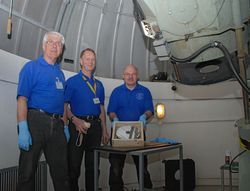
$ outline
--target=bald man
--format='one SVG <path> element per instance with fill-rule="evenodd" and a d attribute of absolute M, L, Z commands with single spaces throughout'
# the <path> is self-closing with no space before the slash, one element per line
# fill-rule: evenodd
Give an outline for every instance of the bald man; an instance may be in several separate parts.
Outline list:
<path fill-rule="evenodd" d="M 145 127 L 147 123 L 149 118 L 151 118 L 154 113 L 152 98 L 150 91 L 145 87 L 138 83 L 138 69 L 134 65 L 130 64 L 124 68 L 123 73 L 124 84 L 119 86 L 114 89 L 111 95 L 107 111 L 111 121 L 142 121 Z M 125 161 L 126 155 L 110 154 L 109 156 L 110 168 L 109 183 L 110 187 L 110 191 L 122 191 L 123 189 L 124 183 L 122 179 L 123 170 Z M 145 155 L 144 162 L 144 188 L 152 188 L 152 184 L 151 180 L 150 175 L 147 169 L 147 159 Z M 136 166 L 137 173 L 137 177 L 139 180 L 139 161 L 138 156 L 133 156 L 133 159 Z"/>

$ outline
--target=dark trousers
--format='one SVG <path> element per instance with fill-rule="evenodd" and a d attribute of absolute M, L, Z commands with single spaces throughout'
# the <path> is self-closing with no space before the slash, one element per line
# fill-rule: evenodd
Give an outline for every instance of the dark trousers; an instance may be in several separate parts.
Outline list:
<path fill-rule="evenodd" d="M 43 151 L 47 162 L 49 167 L 50 174 L 52 179 L 55 191 L 70 191 L 68 174 L 67 157 L 67 143 L 63 128 L 63 121 L 59 119 L 53 119 L 47 115 L 38 111 L 34 110 L 30 110 L 28 113 L 28 125 L 29 129 L 32 139 L 32 145 L 28 151 L 21 150 L 20 148 L 19 167 L 18 180 L 17 191 L 35 191 L 35 174 L 37 167 L 38 162 Z"/>
<path fill-rule="evenodd" d="M 123 173 L 123 169 L 125 164 L 126 155 L 119 154 L 115 154 L 111 153 L 109 156 L 110 168 L 109 181 L 110 191 L 123 191 L 124 182 L 123 181 L 122 177 Z M 152 188 L 152 182 L 147 168 L 148 164 L 147 158 L 145 155 L 144 160 L 144 187 L 147 188 Z M 137 178 L 139 181 L 139 157 L 137 156 L 132 156 L 136 167 L 137 174 Z"/>
<path fill-rule="evenodd" d="M 111 153 L 109 156 L 110 167 L 109 182 L 110 187 L 110 191 L 123 191 L 123 189 L 124 183 L 122 178 L 123 172 L 123 168 L 125 163 L 126 155 L 114 154 Z M 147 169 L 147 158 L 145 155 L 144 160 L 144 187 L 147 188 L 152 188 L 152 184 L 151 180 L 150 175 Z M 137 175 L 138 181 L 139 179 L 139 157 L 137 156 L 132 156 L 136 167 Z"/>
<path fill-rule="evenodd" d="M 98 118 L 98 120 L 88 121 L 91 123 L 91 127 L 88 129 L 87 134 L 83 135 L 83 138 L 81 146 L 76 146 L 76 141 L 78 136 L 78 132 L 75 127 L 73 123 L 69 123 L 70 131 L 70 139 L 68 147 L 69 174 L 70 178 L 71 191 L 79 191 L 78 181 L 80 174 L 82 160 L 84 152 L 85 150 L 85 187 L 86 191 L 94 191 L 94 156 L 93 147 L 101 145 L 102 130 L 101 126 L 101 122 Z"/>

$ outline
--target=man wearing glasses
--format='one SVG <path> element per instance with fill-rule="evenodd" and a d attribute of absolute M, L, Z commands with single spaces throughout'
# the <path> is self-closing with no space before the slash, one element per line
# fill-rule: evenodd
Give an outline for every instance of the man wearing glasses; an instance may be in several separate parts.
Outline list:
<path fill-rule="evenodd" d="M 67 142 L 69 139 L 69 134 L 68 127 L 64 125 L 62 118 L 64 111 L 64 96 L 65 78 L 57 60 L 62 52 L 65 41 L 63 35 L 57 32 L 51 31 L 46 33 L 43 39 L 43 55 L 36 60 L 27 62 L 20 72 L 17 94 L 17 110 L 18 132 L 18 144 L 20 149 L 18 182 L 17 191 L 35 191 L 35 174 L 38 162 L 42 152 L 43 152 L 47 161 L 52 179 L 55 191 L 70 191 L 68 174 L 67 151 Z"/>
<path fill-rule="evenodd" d="M 138 69 L 134 65 L 130 64 L 124 68 L 123 73 L 124 84 L 119 86 L 114 89 L 111 95 L 107 111 L 110 119 L 112 122 L 117 121 L 139 121 L 143 122 L 145 128 L 148 119 L 152 117 L 154 111 L 151 93 L 147 88 L 143 86 L 138 83 Z M 122 178 L 126 155 L 116 154 L 109 154 L 109 161 L 111 165 L 110 170 L 109 179 L 110 191 L 122 191 L 124 186 Z M 152 184 L 151 180 L 150 175 L 147 169 L 147 159 L 145 155 L 144 162 L 144 188 L 152 188 Z M 139 177 L 139 161 L 138 156 L 133 156 L 133 159 L 136 166 L 137 173 L 137 177 Z"/>

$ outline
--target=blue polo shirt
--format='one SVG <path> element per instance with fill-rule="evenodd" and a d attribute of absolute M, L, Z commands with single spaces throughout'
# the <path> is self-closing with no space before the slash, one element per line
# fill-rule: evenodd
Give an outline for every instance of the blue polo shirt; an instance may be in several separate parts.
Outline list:
<path fill-rule="evenodd" d="M 70 104 L 70 107 L 73 114 L 77 116 L 83 116 L 92 115 L 99 116 L 101 112 L 100 105 L 104 105 L 105 96 L 104 93 L 104 88 L 102 83 L 98 80 L 93 77 L 93 76 L 90 78 L 84 75 L 84 80 L 83 78 L 83 74 L 81 70 L 79 73 L 70 78 L 66 81 L 65 94 L 64 100 L 65 102 Z M 87 80 L 91 85 L 93 87 L 94 87 L 94 83 L 96 83 L 96 96 L 94 93 L 89 86 L 88 87 Z M 94 98 L 99 98 L 100 103 L 94 103 Z"/>
<path fill-rule="evenodd" d="M 27 98 L 27 104 L 28 108 L 32 108 L 41 109 L 46 112 L 60 114 L 62 115 L 64 110 L 64 96 L 65 78 L 63 72 L 61 71 L 59 63 L 55 63 L 54 65 L 49 64 L 45 61 L 43 57 L 40 57 L 36 60 L 27 62 L 21 70 L 19 76 L 19 81 L 18 85 L 17 96 L 23 96 Z"/>
<path fill-rule="evenodd" d="M 125 84 L 121 85 L 114 89 L 111 95 L 109 102 L 107 111 L 108 113 L 112 112 L 116 113 L 117 116 L 120 121 L 138 121 L 140 116 L 146 111 L 152 111 L 150 112 L 154 113 L 153 103 L 152 100 L 152 96 L 148 88 L 145 87 L 137 83 L 136 87 L 132 90 L 128 89 Z"/>

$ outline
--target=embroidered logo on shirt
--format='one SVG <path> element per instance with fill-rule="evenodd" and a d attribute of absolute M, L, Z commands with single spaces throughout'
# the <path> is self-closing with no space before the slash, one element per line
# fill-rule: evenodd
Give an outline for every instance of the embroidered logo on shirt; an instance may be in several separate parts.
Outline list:
<path fill-rule="evenodd" d="M 144 98 L 144 94 L 142 93 L 137 93 L 136 95 L 136 99 L 139 100 L 143 100 Z"/>

